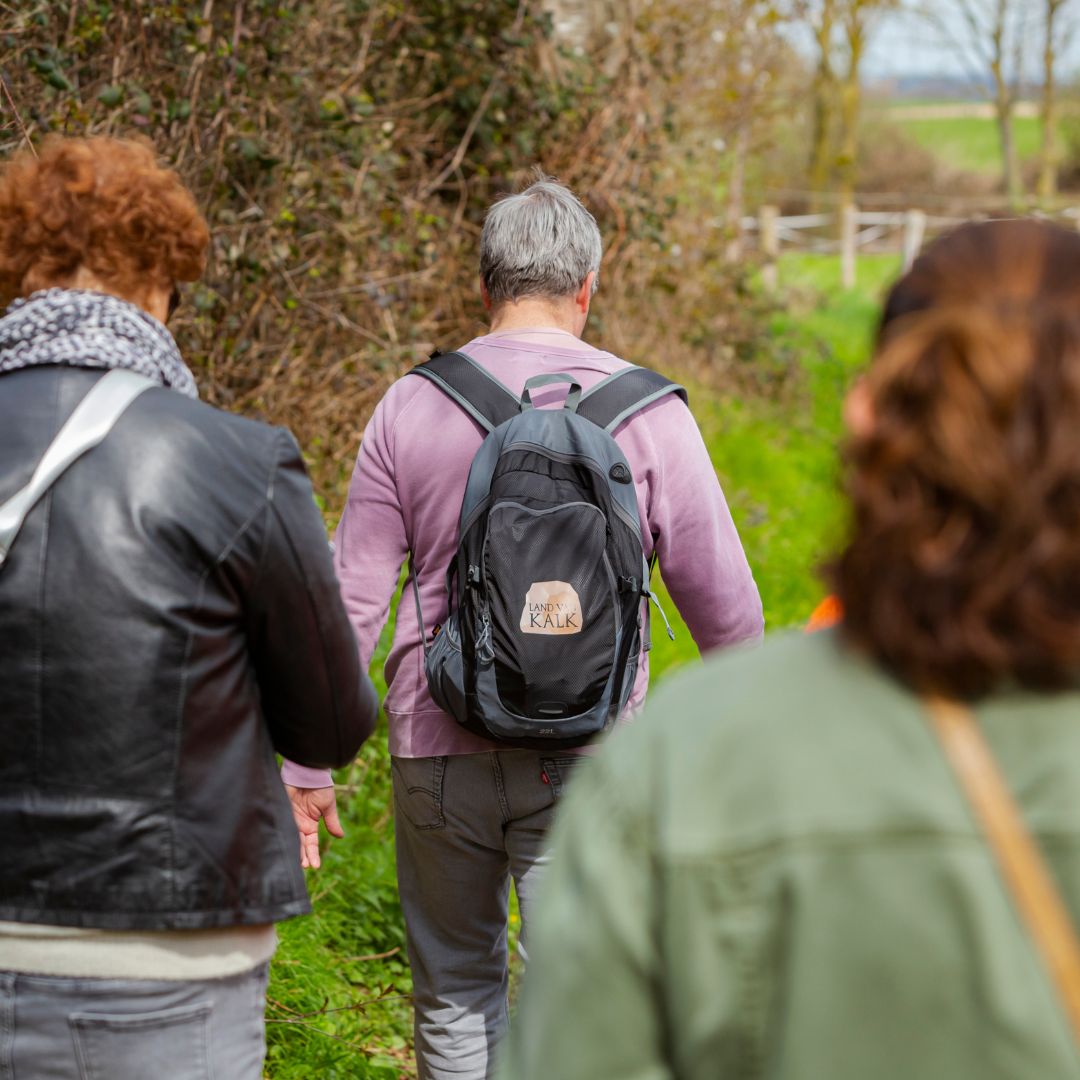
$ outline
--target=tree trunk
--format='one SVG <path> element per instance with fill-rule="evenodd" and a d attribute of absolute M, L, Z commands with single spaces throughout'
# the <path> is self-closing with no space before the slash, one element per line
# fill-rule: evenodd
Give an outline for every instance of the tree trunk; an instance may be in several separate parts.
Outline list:
<path fill-rule="evenodd" d="M 1022 183 L 1014 136 L 1013 122 L 1014 102 L 1013 95 L 1005 79 L 1001 63 L 992 66 L 995 83 L 995 93 L 994 106 L 1002 157 L 1004 190 L 1010 206 L 1014 208 L 1019 206 L 1023 193 Z"/>
<path fill-rule="evenodd" d="M 1013 127 L 1012 102 L 996 102 L 997 121 L 1003 162 L 1003 178 L 1006 194 L 1010 207 L 1018 207 L 1022 199 L 1023 190 L 1015 144 Z"/>
<path fill-rule="evenodd" d="M 832 80 L 819 75 L 815 81 L 813 127 L 809 176 L 810 188 L 815 200 L 830 187 L 832 157 L 831 150 L 835 93 Z"/>
<path fill-rule="evenodd" d="M 1053 198 L 1057 189 L 1058 147 L 1057 134 L 1057 112 L 1055 66 L 1056 60 L 1055 37 L 1055 20 L 1061 0 L 1046 0 L 1045 23 L 1045 38 L 1043 56 L 1043 85 L 1040 106 L 1040 117 L 1042 129 L 1037 190 L 1040 201 L 1046 202 Z"/>
<path fill-rule="evenodd" d="M 862 22 L 863 14 L 858 5 L 853 4 L 846 28 L 849 60 L 840 94 L 840 133 L 838 162 L 840 178 L 841 204 L 847 205 L 853 202 L 858 162 L 858 129 L 861 101 L 860 67 L 865 45 L 865 29 Z"/>
<path fill-rule="evenodd" d="M 813 195 L 813 209 L 819 208 L 820 197 L 831 185 L 833 162 L 832 152 L 836 103 L 836 78 L 832 65 L 833 32 L 835 23 L 835 0 L 823 0 L 820 23 L 813 29 L 819 53 L 818 63 L 813 86 L 813 127 L 809 173 L 810 188 Z"/>
<path fill-rule="evenodd" d="M 744 213 L 744 199 L 746 164 L 750 147 L 751 119 L 744 116 L 739 125 L 734 142 L 733 155 L 729 177 L 725 211 L 725 230 L 728 238 L 725 253 L 727 262 L 735 263 L 742 259 L 743 251 L 743 235 L 742 220 Z"/>
<path fill-rule="evenodd" d="M 1057 192 L 1058 153 L 1057 130 L 1057 105 L 1053 88 L 1048 89 L 1044 86 L 1040 110 L 1042 134 L 1037 192 L 1040 200 L 1045 202 L 1053 199 Z"/>

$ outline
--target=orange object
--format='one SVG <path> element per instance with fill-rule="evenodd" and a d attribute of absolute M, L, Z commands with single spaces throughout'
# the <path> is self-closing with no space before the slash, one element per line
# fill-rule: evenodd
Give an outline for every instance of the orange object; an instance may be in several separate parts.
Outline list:
<path fill-rule="evenodd" d="M 817 606 L 811 615 L 805 627 L 805 632 L 811 633 L 823 630 L 834 626 L 842 620 L 843 614 L 843 607 L 837 596 L 829 595 Z"/>

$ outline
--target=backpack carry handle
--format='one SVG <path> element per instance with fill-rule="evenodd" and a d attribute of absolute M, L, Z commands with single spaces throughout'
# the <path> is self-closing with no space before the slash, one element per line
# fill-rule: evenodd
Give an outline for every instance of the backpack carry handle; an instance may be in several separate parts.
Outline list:
<path fill-rule="evenodd" d="M 522 412 L 532 409 L 531 390 L 538 387 L 563 382 L 569 383 L 570 387 L 566 397 L 565 408 L 576 413 L 582 397 L 582 388 L 580 384 L 574 377 L 564 373 L 540 374 L 532 377 L 526 381 L 520 400 L 520 408 Z"/>

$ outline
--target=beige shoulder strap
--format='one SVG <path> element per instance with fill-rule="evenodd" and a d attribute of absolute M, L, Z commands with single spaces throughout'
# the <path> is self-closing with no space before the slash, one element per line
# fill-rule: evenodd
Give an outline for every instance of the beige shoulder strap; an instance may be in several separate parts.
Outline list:
<path fill-rule="evenodd" d="M 1078 1045 L 1080 1045 L 1080 946 L 1068 912 L 1045 863 L 1023 820 L 971 710 L 957 702 L 931 697 L 925 703 L 948 760 L 995 854 L 1004 882 L 1052 980 Z"/>

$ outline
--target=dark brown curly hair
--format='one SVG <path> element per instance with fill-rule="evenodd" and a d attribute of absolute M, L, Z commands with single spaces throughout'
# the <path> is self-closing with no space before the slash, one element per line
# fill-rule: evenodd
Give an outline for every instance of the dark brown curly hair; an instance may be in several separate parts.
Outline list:
<path fill-rule="evenodd" d="M 876 356 L 864 380 L 874 419 L 869 431 L 851 436 L 846 450 L 847 488 L 853 508 L 852 537 L 833 569 L 833 584 L 844 608 L 844 634 L 917 689 L 974 698 L 1008 682 L 1040 690 L 1076 685 L 1080 667 L 1080 235 L 1044 223 L 1013 221 L 966 225 L 932 245 L 887 297 Z"/>
<path fill-rule="evenodd" d="M 69 138 L 54 136 L 45 141 L 36 159 L 29 150 L 18 153 L 0 171 L 0 302 L 5 303 L 43 288 L 70 285 L 81 267 L 121 296 L 138 303 L 148 287 L 170 289 L 175 282 L 195 280 L 204 270 L 209 233 L 192 196 L 174 170 L 159 167 L 148 142 L 101 137 Z"/>

